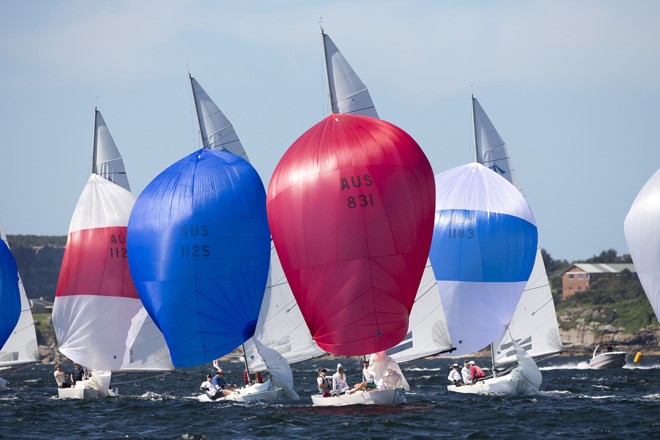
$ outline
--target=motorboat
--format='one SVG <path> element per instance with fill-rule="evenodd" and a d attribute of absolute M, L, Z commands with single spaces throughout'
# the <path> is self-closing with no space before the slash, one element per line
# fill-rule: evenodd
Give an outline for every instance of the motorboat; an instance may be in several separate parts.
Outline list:
<path fill-rule="evenodd" d="M 614 351 L 612 344 L 606 346 L 606 348 L 599 353 L 600 345 L 596 346 L 593 353 L 593 357 L 590 359 L 589 364 L 590 368 L 595 369 L 622 368 L 626 364 L 627 352 L 621 351 Z"/>

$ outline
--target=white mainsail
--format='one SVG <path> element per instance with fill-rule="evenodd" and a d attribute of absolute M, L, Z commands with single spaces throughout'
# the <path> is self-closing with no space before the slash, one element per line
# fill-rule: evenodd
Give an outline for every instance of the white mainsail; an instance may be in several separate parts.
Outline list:
<path fill-rule="evenodd" d="M 204 148 L 223 150 L 230 152 L 248 161 L 248 157 L 231 123 L 226 117 L 201 86 L 196 79 L 189 75 L 190 80 L 203 144 Z"/>
<path fill-rule="evenodd" d="M 537 252 L 533 270 L 510 324 L 508 332 L 504 332 L 493 344 L 495 365 L 516 362 L 516 351 L 511 342 L 512 337 L 533 357 L 537 359 L 560 353 L 562 346 L 551 289 L 539 245 Z M 476 98 L 472 97 L 476 152 L 478 162 L 505 178 L 522 192 L 513 166 L 506 145 Z"/>
<path fill-rule="evenodd" d="M 343 114 L 356 114 L 378 118 L 377 112 L 367 88 L 349 64 L 328 35 L 321 28 L 329 87 L 331 107 L 332 113 Z"/>
<path fill-rule="evenodd" d="M 95 107 L 95 117 L 94 140 L 92 173 L 96 174 L 130 191 L 130 188 L 123 160 L 103 118 L 100 112 Z"/>
<path fill-rule="evenodd" d="M 34 322 L 29 303 L 20 274 L 18 276 L 18 284 L 20 296 L 20 302 L 21 310 L 18 321 L 10 337 L 0 349 L 0 368 L 30 363 L 38 361 L 39 355 Z M 0 226 L 0 238 L 9 246 L 2 226 Z"/>
<path fill-rule="evenodd" d="M 626 240 L 638 277 L 655 313 L 656 317 L 660 317 L 660 170 L 657 170 L 645 184 L 635 199 L 626 217 L 624 224 L 624 231 Z"/>

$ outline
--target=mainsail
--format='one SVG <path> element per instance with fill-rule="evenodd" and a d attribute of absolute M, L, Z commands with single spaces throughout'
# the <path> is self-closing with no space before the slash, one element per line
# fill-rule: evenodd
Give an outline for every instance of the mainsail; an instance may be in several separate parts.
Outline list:
<path fill-rule="evenodd" d="M 126 243 L 126 232 L 129 216 L 136 198 L 128 190 L 128 183 L 122 160 L 99 111 L 95 109 L 95 125 L 93 170 L 79 199 L 72 218 L 57 288 L 53 314 L 53 320 L 60 351 L 72 360 L 94 370 L 125 371 L 165 371 L 173 368 L 163 337 L 146 313 L 133 284 L 128 267 Z"/>
<path fill-rule="evenodd" d="M 332 113 L 341 114 L 356 114 L 378 118 L 377 112 L 367 88 L 357 75 L 345 58 L 328 35 L 321 28 L 325 58 L 325 62 L 329 87 L 331 109 Z"/>
<path fill-rule="evenodd" d="M 439 286 L 443 305 L 452 342 L 456 347 L 455 355 L 463 355 L 477 351 L 488 345 L 505 330 L 512 317 L 532 270 L 537 244 L 537 230 L 533 214 L 519 191 L 507 181 L 478 163 L 473 163 L 451 169 L 436 176 L 435 228 L 429 257 Z"/>
<path fill-rule="evenodd" d="M 128 179 L 122 157 L 119 152 L 106 124 L 100 112 L 95 107 L 95 121 L 92 172 L 120 186 L 130 192 Z"/>
<path fill-rule="evenodd" d="M 516 351 L 511 339 L 515 338 L 520 346 L 536 359 L 547 357 L 562 351 L 562 344 L 551 289 L 539 245 L 537 250 L 533 269 L 508 329 L 493 344 L 494 351 L 493 357 L 496 364 L 508 364 L 516 361 Z M 477 161 L 506 179 L 522 192 L 519 182 L 505 143 L 476 98 L 472 97 L 475 138 Z"/>
<path fill-rule="evenodd" d="M 189 75 L 199 124 L 203 147 L 216 150 L 221 150 L 230 152 L 248 161 L 248 157 L 231 123 L 209 96 L 196 79 Z"/>
<path fill-rule="evenodd" d="M 0 246 L 4 257 L 0 259 L 4 264 L 3 274 L 2 301 L 2 320 L 0 326 L 6 329 L 6 336 L 0 336 L 0 368 L 34 362 L 38 360 L 38 349 L 34 322 L 29 303 L 20 275 L 17 270 L 15 275 L 18 294 L 18 304 L 16 298 L 12 292 L 9 302 L 5 303 L 5 296 L 4 287 L 5 277 L 4 272 L 7 268 L 16 266 L 12 256 L 4 231 L 0 225 Z M 13 276 L 9 272 L 5 275 L 13 280 Z"/>
<path fill-rule="evenodd" d="M 657 170 L 645 184 L 635 199 L 626 217 L 624 224 L 625 237 L 638 277 L 655 313 L 656 317 L 660 317 L 660 170 Z"/>
<path fill-rule="evenodd" d="M 432 231 L 434 186 L 430 164 L 416 142 L 406 132 L 391 124 L 371 117 L 333 114 L 327 117 L 299 137 L 291 146 L 277 165 L 268 190 L 268 214 L 274 243 L 297 302 L 315 341 L 323 349 L 333 354 L 354 355 L 383 351 L 401 342 L 407 333 L 409 316 L 424 268 Z"/>

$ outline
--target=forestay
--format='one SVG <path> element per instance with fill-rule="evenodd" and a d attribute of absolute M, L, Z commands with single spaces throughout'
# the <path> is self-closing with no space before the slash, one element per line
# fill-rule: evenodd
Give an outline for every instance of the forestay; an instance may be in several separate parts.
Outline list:
<path fill-rule="evenodd" d="M 656 315 L 660 317 L 660 170 L 658 170 L 645 184 L 635 199 L 626 217 L 624 224 L 625 237 L 638 277 Z"/>
<path fill-rule="evenodd" d="M 507 181 L 477 162 L 448 170 L 436 176 L 436 218 L 430 257 L 438 284 L 452 342 L 457 349 L 452 355 L 463 355 L 482 349 L 504 331 L 511 319 L 532 269 L 537 246 L 537 230 L 533 214 L 519 191 Z"/>

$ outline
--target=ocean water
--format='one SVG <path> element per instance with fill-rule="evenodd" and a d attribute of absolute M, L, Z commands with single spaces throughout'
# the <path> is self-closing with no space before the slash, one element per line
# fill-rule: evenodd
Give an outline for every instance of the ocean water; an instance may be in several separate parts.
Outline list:
<path fill-rule="evenodd" d="M 33 439 L 262 439 L 304 439 L 315 438 L 346 439 L 367 438 L 390 439 L 429 438 L 465 439 L 622 439 L 633 436 L 637 439 L 660 438 L 660 357 L 645 357 L 640 364 L 612 370 L 589 370 L 586 358 L 557 357 L 540 363 L 544 381 L 539 395 L 529 397 L 471 396 L 448 393 L 446 375 L 454 360 L 444 359 L 421 360 L 401 365 L 412 390 L 406 395 L 408 403 L 386 407 L 370 407 L 316 408 L 311 406 L 310 394 L 315 392 L 316 369 L 320 366 L 333 370 L 337 361 L 322 358 L 293 365 L 294 377 L 300 400 L 265 403 L 199 403 L 196 399 L 198 388 L 211 368 L 195 367 L 160 376 L 131 373 L 113 376 L 113 386 L 118 387 L 120 396 L 89 401 L 61 400 L 56 398 L 52 365 L 37 365 L 3 376 L 10 381 L 10 390 L 0 391 L 0 438 Z M 349 383 L 354 383 L 362 372 L 359 360 L 339 359 L 348 372 Z M 222 366 L 228 380 L 238 382 L 242 377 L 242 364 L 226 362 Z"/>

